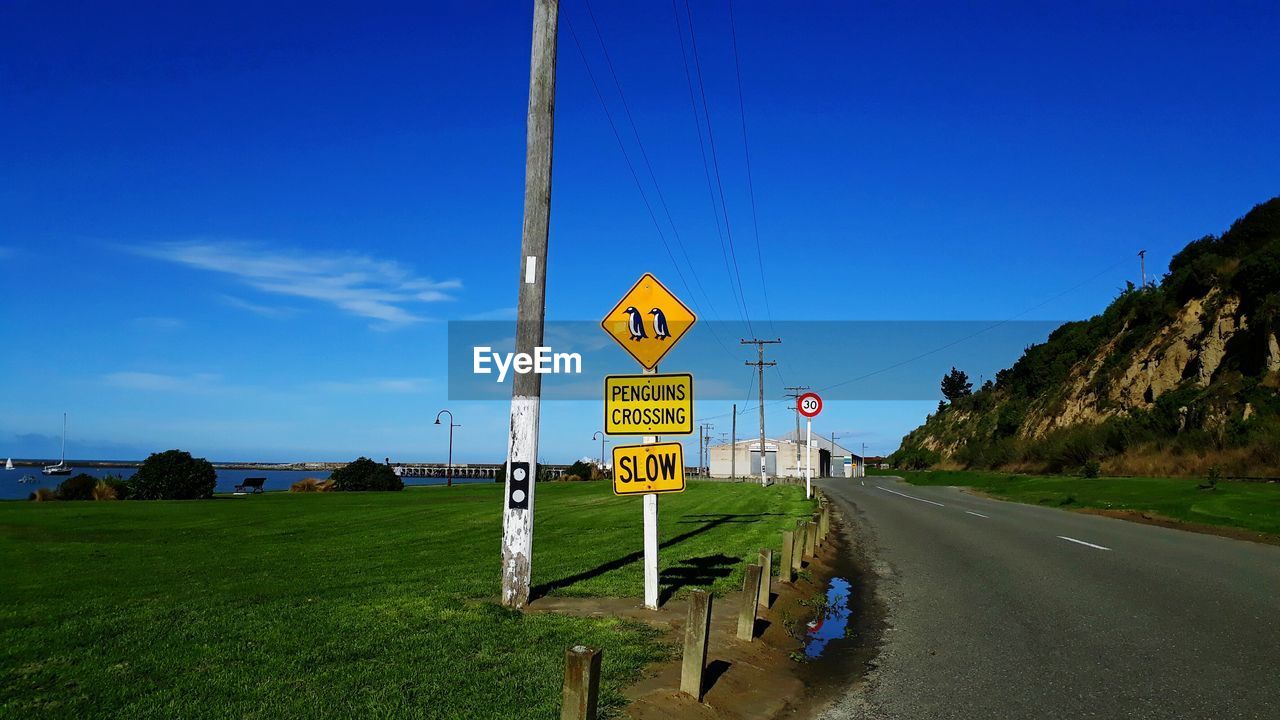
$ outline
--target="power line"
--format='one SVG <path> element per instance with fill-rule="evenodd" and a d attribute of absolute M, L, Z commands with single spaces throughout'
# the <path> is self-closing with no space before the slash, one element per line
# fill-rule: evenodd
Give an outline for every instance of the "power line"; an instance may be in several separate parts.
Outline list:
<path fill-rule="evenodd" d="M 657 178 L 628 102 L 593 10 L 590 0 L 584 0 L 585 5 L 622 105 L 660 204 L 671 227 L 672 233 L 690 271 L 710 310 L 715 313 L 714 304 L 704 287 L 690 259 Z"/>
<path fill-rule="evenodd" d="M 753 226 L 762 291 L 766 308 L 766 315 L 770 324 L 770 328 L 774 329 L 773 320 L 763 265 L 763 257 L 759 234 L 757 205 L 754 190 L 753 176 L 745 111 L 744 95 L 742 85 L 742 77 L 733 8 L 733 0 L 729 0 L 728 5 L 732 44 L 737 82 L 747 179 L 752 213 Z"/>
<path fill-rule="evenodd" d="M 729 248 L 739 292 L 742 296 L 745 311 L 746 300 L 734 243 L 718 160 L 718 155 L 714 138 L 713 125 L 709 110 L 696 38 L 696 31 L 694 27 L 691 8 L 688 0 L 684 0 L 691 38 L 691 46 L 694 58 L 702 104 L 707 123 L 708 136 L 713 167 L 716 180 Z M 750 333 L 755 335 L 749 312 L 746 312 L 746 322 Z"/>
<path fill-rule="evenodd" d="M 730 265 L 729 253 L 720 219 L 720 211 L 717 205 L 715 192 L 711 178 L 711 170 L 702 131 L 702 125 L 685 43 L 684 32 L 680 22 L 680 15 L 676 0 L 672 0 L 673 16 L 676 34 L 680 44 L 682 61 L 690 103 L 691 113 L 695 122 L 695 130 L 698 140 L 701 158 L 713 219 L 730 288 L 743 320 L 747 319 L 746 304 L 739 285 L 735 285 L 733 271 Z"/>
<path fill-rule="evenodd" d="M 631 160 L 631 156 L 627 151 L 626 143 L 622 141 L 622 136 L 618 129 L 617 123 L 613 123 L 613 114 L 609 112 L 609 104 L 604 99 L 604 95 L 595 79 L 595 73 L 591 72 L 591 65 L 586 57 L 586 53 L 571 20 L 567 16 L 563 18 L 573 39 L 573 43 L 577 48 L 577 52 L 582 60 L 582 65 L 586 70 L 586 75 L 590 80 L 595 92 L 596 99 L 600 100 L 600 107 L 604 112 L 604 117 L 608 122 L 614 138 L 618 143 L 618 150 L 622 151 L 622 159 L 626 161 L 627 169 L 631 174 L 631 179 L 635 182 L 636 190 L 640 192 L 640 198 L 649 214 L 649 218 L 653 223 L 653 228 L 667 253 L 667 258 L 671 260 L 671 266 L 676 269 L 676 274 L 685 290 L 690 295 L 690 300 L 698 310 L 698 302 L 680 266 L 667 241 L 666 233 L 662 233 L 662 225 L 658 221 L 658 215 L 653 212 L 653 205 L 644 189 L 644 184 L 640 182 L 640 174 L 636 172 L 635 164 Z M 718 344 L 726 355 L 733 355 L 709 322 L 707 326 Z M 618 85 L 618 95 L 622 93 L 622 87 Z M 639 133 L 636 134 L 636 142 L 640 140 Z M 654 186 L 657 187 L 657 178 L 654 178 Z M 623 98 L 623 107 L 627 101 Z M 631 131 L 635 131 L 634 122 Z M 666 200 L 663 200 L 663 206 L 666 206 Z M 675 229 L 675 223 L 672 223 L 672 229 Z M 654 169 L 650 167 L 650 174 Z M 695 272 L 694 279 L 698 278 Z M 685 249 L 683 244 L 680 249 Z M 600 44 L 604 42 L 602 37 Z M 630 110 L 626 111 L 630 116 Z M 643 144 L 640 151 L 643 152 Z M 659 197 L 663 194 L 659 191 Z M 672 216 L 668 213 L 668 219 Z"/>
<path fill-rule="evenodd" d="M 862 375 L 818 388 L 819 391 L 825 391 L 869 378 L 950 348 L 1004 325 L 1084 286 L 1129 261 L 1128 256 L 1092 275 L 1080 282 L 1033 305 L 1005 319 L 992 324 L 966 336 L 937 347 L 904 360 L 899 361 Z M 704 418 L 708 420 L 729 416 L 731 412 Z M 738 416 L 744 414 L 751 408 L 745 408 L 737 412 Z M 779 404 L 786 401 L 773 401 L 770 405 Z"/>

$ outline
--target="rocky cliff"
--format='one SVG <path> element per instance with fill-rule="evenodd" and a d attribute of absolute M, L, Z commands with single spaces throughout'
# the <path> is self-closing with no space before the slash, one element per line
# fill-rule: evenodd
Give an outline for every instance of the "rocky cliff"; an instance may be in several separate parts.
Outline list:
<path fill-rule="evenodd" d="M 1096 470 L 1141 473 L 1200 473 L 1212 466 L 1225 473 L 1250 476 L 1280 475 L 1280 207 L 1280 197 L 1255 207 L 1223 234 L 1193 241 L 1172 259 L 1169 271 L 1158 284 L 1127 288 L 1097 317 L 1064 325 L 977 392 L 946 405 L 905 438 L 894 458 L 901 466 L 943 465 L 1055 471 Z"/>

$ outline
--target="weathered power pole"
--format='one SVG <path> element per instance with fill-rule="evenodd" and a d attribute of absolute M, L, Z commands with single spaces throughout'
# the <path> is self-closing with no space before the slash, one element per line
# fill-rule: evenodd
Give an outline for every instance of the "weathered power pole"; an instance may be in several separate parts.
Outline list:
<path fill-rule="evenodd" d="M 732 407 L 731 451 L 731 479 L 736 482 L 736 418 L 737 414 L 736 409 L 736 402 Z"/>
<path fill-rule="evenodd" d="M 792 402 L 792 410 L 795 415 L 796 424 L 795 441 L 796 447 L 795 460 L 797 472 L 799 472 L 801 455 L 800 454 L 800 415 L 798 407 Z M 794 391 L 785 395 L 795 401 L 803 392 L 809 390 L 811 386 L 787 386 L 783 389 Z"/>
<path fill-rule="evenodd" d="M 1146 287 L 1145 270 L 1145 258 L 1146 250 L 1144 249 L 1139 251 L 1138 255 L 1140 259 L 1141 277 L 1141 287 Z"/>
<path fill-rule="evenodd" d="M 763 361 L 763 345 L 768 344 L 778 344 L 782 342 L 779 338 L 772 340 L 753 339 L 741 339 L 739 344 L 756 344 L 758 352 L 758 360 L 754 362 L 747 361 L 745 365 L 758 367 L 759 405 L 759 426 L 760 474 L 762 487 L 767 485 L 765 433 L 764 389 L 763 366 L 776 366 L 776 361 L 767 362 Z"/>
<path fill-rule="evenodd" d="M 700 439 L 699 470 L 700 475 L 705 466 L 707 476 L 709 476 L 709 456 L 710 448 L 709 441 L 711 436 L 709 430 L 715 426 L 710 423 L 705 423 L 699 426 Z M 706 457 L 706 464 L 703 466 L 704 457 L 704 453 Z"/>
<path fill-rule="evenodd" d="M 546 266 L 551 191 L 558 12 L 558 0 L 534 0 L 529 103 L 528 103 L 526 173 L 517 312 L 516 352 L 532 355 L 543 342 Z M 541 374 L 535 373 L 516 373 L 513 382 L 505 482 L 502 551 L 502 605 L 521 609 L 529 600 L 533 535 L 534 492 L 537 474 Z"/>

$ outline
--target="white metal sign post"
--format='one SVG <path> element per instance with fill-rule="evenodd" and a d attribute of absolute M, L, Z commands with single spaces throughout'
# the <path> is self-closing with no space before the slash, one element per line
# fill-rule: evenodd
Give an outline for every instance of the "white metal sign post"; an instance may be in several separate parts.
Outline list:
<path fill-rule="evenodd" d="M 649 273 L 645 273 L 601 321 L 602 328 L 642 366 L 644 375 L 658 375 L 658 363 L 696 321 L 696 315 Z M 658 608 L 659 583 L 658 562 L 658 493 L 650 492 L 643 496 L 644 607 L 651 609 Z M 660 438 L 655 435 L 645 435 L 643 444 L 657 444 Z M 620 469 L 615 465 L 615 481 Z"/>
<path fill-rule="evenodd" d="M 797 411 L 806 418 L 806 454 L 805 475 L 806 499 L 812 498 L 811 473 L 812 418 L 816 416 L 821 412 L 823 405 L 821 398 L 815 393 L 810 392 L 799 396 L 797 400 Z"/>

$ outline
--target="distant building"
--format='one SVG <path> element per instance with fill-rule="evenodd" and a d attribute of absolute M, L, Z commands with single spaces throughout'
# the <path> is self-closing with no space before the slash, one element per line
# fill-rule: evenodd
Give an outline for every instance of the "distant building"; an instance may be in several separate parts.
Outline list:
<path fill-rule="evenodd" d="M 804 477 L 806 461 L 811 463 L 813 477 L 857 477 L 865 474 L 864 459 L 843 447 L 815 434 L 812 446 L 806 446 L 802 438 L 799 442 L 790 437 L 765 440 L 765 469 L 768 477 Z M 736 461 L 736 472 L 739 477 L 760 476 L 760 443 L 758 437 L 741 440 L 734 445 L 723 443 L 709 447 L 710 463 L 709 472 L 711 477 L 728 478 Z"/>

